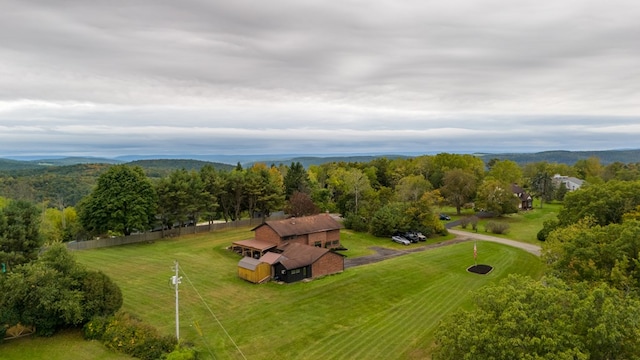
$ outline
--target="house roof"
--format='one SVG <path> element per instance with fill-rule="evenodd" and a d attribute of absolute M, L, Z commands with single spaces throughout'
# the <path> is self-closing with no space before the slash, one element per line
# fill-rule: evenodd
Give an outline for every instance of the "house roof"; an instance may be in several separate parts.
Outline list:
<path fill-rule="evenodd" d="M 233 242 L 233 245 L 242 246 L 242 247 L 255 249 L 260 251 L 264 251 L 275 247 L 276 245 L 265 241 L 253 239 L 248 239 L 250 240 L 245 240 L 237 241 Z"/>
<path fill-rule="evenodd" d="M 568 178 L 564 179 L 565 181 L 574 183 L 575 184 L 579 186 L 583 185 L 584 181 L 580 179 L 573 177 L 566 177 Z"/>
<path fill-rule="evenodd" d="M 514 183 L 514 184 L 511 185 L 512 192 L 520 194 L 520 193 L 524 193 L 526 191 L 523 188 L 518 185 Z"/>
<path fill-rule="evenodd" d="M 288 219 L 271 221 L 267 221 L 253 229 L 254 231 L 262 226 L 269 226 L 281 237 L 296 235 L 301 235 L 336 230 L 341 228 L 341 224 L 328 214 L 320 214 L 318 215 L 303 217 L 293 217 Z"/>
<path fill-rule="evenodd" d="M 291 243 L 286 246 L 282 254 L 279 262 L 288 270 L 303 267 L 312 264 L 326 254 L 330 252 L 330 250 L 326 248 L 315 247 L 307 245 L 295 243 Z"/>
<path fill-rule="evenodd" d="M 278 262 L 282 255 L 274 252 L 267 252 L 260 257 L 260 261 L 265 262 L 271 265 L 272 265 Z"/>
<path fill-rule="evenodd" d="M 238 266 L 249 270 L 255 270 L 258 265 L 263 262 L 263 261 L 249 257 L 245 257 L 239 261 Z"/>

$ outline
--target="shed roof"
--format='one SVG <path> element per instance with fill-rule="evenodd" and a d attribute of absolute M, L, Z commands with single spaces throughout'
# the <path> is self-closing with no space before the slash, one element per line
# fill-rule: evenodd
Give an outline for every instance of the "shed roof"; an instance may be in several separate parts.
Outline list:
<path fill-rule="evenodd" d="M 267 252 L 260 257 L 260 261 L 265 262 L 271 265 L 272 265 L 278 262 L 281 257 L 281 254 L 272 252 Z"/>
<path fill-rule="evenodd" d="M 249 257 L 245 257 L 239 261 L 238 266 L 252 271 L 256 269 L 256 267 L 263 261 Z"/>
<path fill-rule="evenodd" d="M 295 243 L 291 243 L 286 246 L 282 254 L 279 262 L 288 270 L 302 267 L 313 264 L 315 262 L 320 258 L 330 252 L 330 249 L 317 247 Z M 335 254 L 341 256 L 343 255 L 337 254 Z"/>
<path fill-rule="evenodd" d="M 242 246 L 242 247 L 255 249 L 261 251 L 263 251 L 276 247 L 276 245 L 265 241 L 253 239 L 248 239 L 250 240 L 245 240 L 237 241 L 233 242 L 233 245 Z"/>
<path fill-rule="evenodd" d="M 308 234 L 336 230 L 341 228 L 341 224 L 328 214 L 321 214 L 317 215 L 302 217 L 294 217 L 287 219 L 281 220 L 267 221 L 253 229 L 254 231 L 262 226 L 269 226 L 281 237 Z"/>

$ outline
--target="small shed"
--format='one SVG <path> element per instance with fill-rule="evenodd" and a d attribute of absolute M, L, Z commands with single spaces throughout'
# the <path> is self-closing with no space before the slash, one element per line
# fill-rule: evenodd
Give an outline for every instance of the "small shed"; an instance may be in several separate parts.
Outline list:
<path fill-rule="evenodd" d="M 245 257 L 239 261 L 238 266 L 238 276 L 243 279 L 253 283 L 261 283 L 266 281 L 271 278 L 271 265 L 258 259 L 256 259 L 249 257 Z"/>

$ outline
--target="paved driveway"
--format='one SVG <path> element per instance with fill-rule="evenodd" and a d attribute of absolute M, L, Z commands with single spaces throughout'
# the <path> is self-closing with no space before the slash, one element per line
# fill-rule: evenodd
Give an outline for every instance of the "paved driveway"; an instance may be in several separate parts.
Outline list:
<path fill-rule="evenodd" d="M 455 239 L 427 245 L 417 246 L 413 245 L 408 247 L 407 250 L 398 250 L 380 247 L 371 248 L 377 252 L 373 255 L 354 258 L 345 258 L 345 269 L 353 267 L 378 262 L 394 257 L 408 254 L 409 253 L 416 252 L 467 241 L 476 240 L 495 242 L 522 249 L 539 257 L 541 252 L 541 247 L 536 245 L 505 239 L 483 234 L 473 233 L 452 229 L 448 229 L 449 232 L 456 235 Z"/>
<path fill-rule="evenodd" d="M 456 235 L 458 239 L 459 238 L 474 240 L 472 239 L 478 240 L 495 242 L 522 249 L 535 255 L 540 257 L 541 251 L 541 247 L 537 245 L 510 240 L 483 234 L 476 233 L 472 233 L 460 230 L 448 229 L 449 232 Z"/>

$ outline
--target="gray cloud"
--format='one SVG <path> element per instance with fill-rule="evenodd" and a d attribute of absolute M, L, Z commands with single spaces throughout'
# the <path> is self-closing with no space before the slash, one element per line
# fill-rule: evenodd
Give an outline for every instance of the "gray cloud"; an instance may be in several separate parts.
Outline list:
<path fill-rule="evenodd" d="M 48 153 L 106 155 L 138 154 L 402 152 L 583 150 L 637 147 L 640 118 L 640 46 L 638 42 L 640 7 L 630 0 L 609 2 L 572 0 L 557 2 L 490 0 L 476 1 L 349 1 L 330 3 L 319 1 L 126 1 L 100 2 L 7 0 L 0 15 L 0 156 L 44 152 Z"/>

